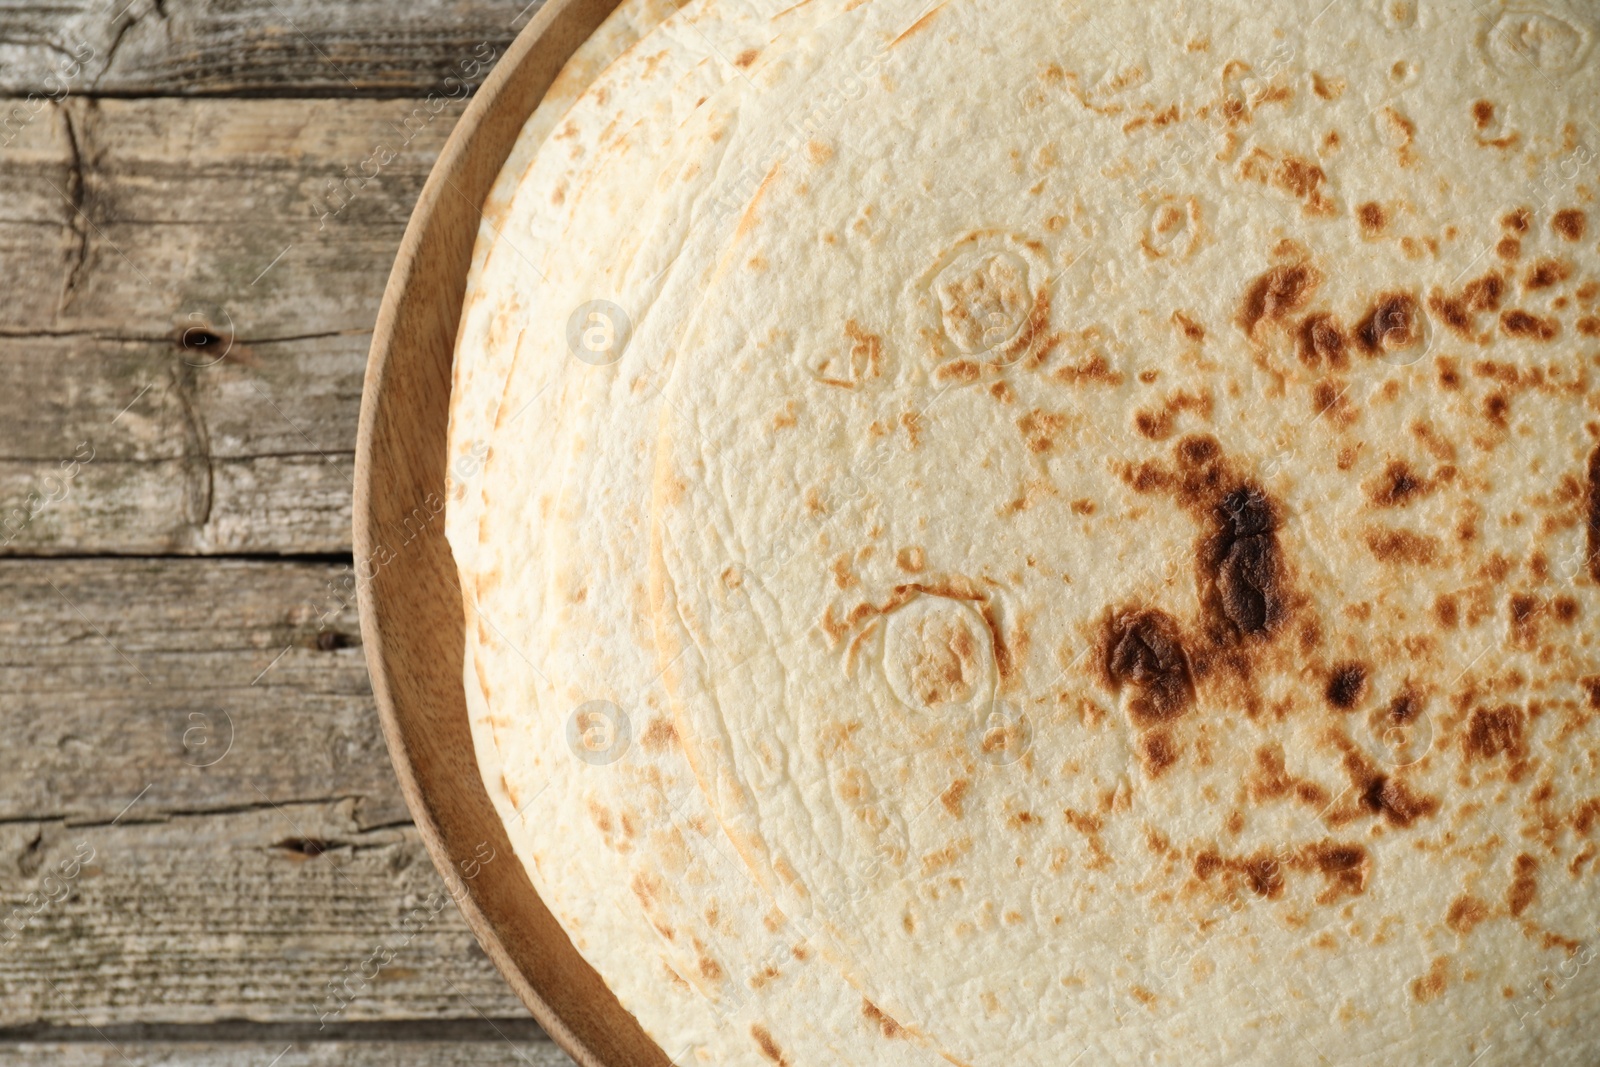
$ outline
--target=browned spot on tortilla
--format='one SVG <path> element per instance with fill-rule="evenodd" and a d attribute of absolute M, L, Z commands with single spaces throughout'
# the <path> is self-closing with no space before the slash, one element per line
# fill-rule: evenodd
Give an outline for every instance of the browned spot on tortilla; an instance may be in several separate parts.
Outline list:
<path fill-rule="evenodd" d="M 1497 427 L 1503 428 L 1507 427 L 1510 406 L 1509 399 L 1503 391 L 1497 391 L 1488 395 L 1483 402 L 1483 407 L 1486 418 Z"/>
<path fill-rule="evenodd" d="M 1093 501 L 1085 498 L 1072 501 L 1070 507 L 1072 513 L 1076 515 L 1089 516 L 1095 513 L 1096 507 Z"/>
<path fill-rule="evenodd" d="M 1481 761 L 1505 755 L 1517 760 L 1523 753 L 1523 715 L 1522 710 L 1508 703 L 1493 709 L 1479 709 L 1474 711 L 1462 741 L 1465 756 L 1470 760 Z"/>
<path fill-rule="evenodd" d="M 1369 237 L 1375 237 L 1382 234 L 1387 224 L 1387 217 L 1381 205 L 1376 202 L 1369 201 L 1358 206 L 1357 211 L 1357 217 L 1364 234 Z"/>
<path fill-rule="evenodd" d="M 1314 867 L 1326 880 L 1327 886 L 1317 899 L 1319 904 L 1326 904 L 1345 896 L 1357 896 L 1365 891 L 1370 871 L 1370 858 L 1365 848 L 1357 844 L 1323 842 L 1308 846 L 1301 851 L 1300 861 Z"/>
<path fill-rule="evenodd" d="M 1418 1002 L 1425 1003 L 1433 1001 L 1443 995 L 1447 984 L 1447 960 L 1443 956 L 1434 959 L 1427 975 L 1416 979 L 1411 983 L 1410 988 L 1413 996 Z"/>
<path fill-rule="evenodd" d="M 1551 612 L 1558 621 L 1569 624 L 1575 621 L 1580 613 L 1580 607 L 1576 600 L 1568 596 L 1557 596 L 1550 603 Z"/>
<path fill-rule="evenodd" d="M 884 1037 L 892 1039 L 901 1036 L 903 1032 L 901 1025 L 883 1012 L 869 1000 L 863 998 L 862 1012 L 865 1018 L 879 1027 Z"/>
<path fill-rule="evenodd" d="M 706 980 L 716 982 L 721 981 L 723 977 L 723 971 L 720 965 L 713 959 L 702 954 L 697 961 L 698 968 L 701 974 Z"/>
<path fill-rule="evenodd" d="M 1205 336 L 1205 330 L 1199 323 L 1183 311 L 1174 310 L 1171 317 L 1173 323 L 1188 340 L 1197 343 L 1203 342 Z"/>
<path fill-rule="evenodd" d="M 1250 888 L 1256 895 L 1272 899 L 1282 896 L 1284 885 L 1284 877 L 1280 863 L 1271 853 L 1261 852 L 1245 859 L 1243 863 L 1243 870 Z"/>
<path fill-rule="evenodd" d="M 660 751 L 670 747 L 677 742 L 677 737 L 673 723 L 668 719 L 653 719 L 641 738 L 641 742 L 647 750 Z"/>
<path fill-rule="evenodd" d="M 1548 605 L 1539 597 L 1525 593 L 1515 593 L 1508 599 L 1508 606 L 1513 640 L 1524 646 L 1531 645 L 1536 634 L 1538 621 L 1548 610 Z"/>
<path fill-rule="evenodd" d="M 1530 229 L 1532 218 L 1532 211 L 1526 207 L 1522 207 L 1507 213 L 1501 220 L 1501 225 L 1505 228 L 1517 233 L 1525 233 Z"/>
<path fill-rule="evenodd" d="M 1575 322 L 1575 328 L 1580 335 L 1590 337 L 1600 337 L 1600 317 L 1592 316 L 1584 316 Z"/>
<path fill-rule="evenodd" d="M 1587 500 L 1587 541 L 1588 571 L 1591 578 L 1600 583 L 1600 445 L 1591 454 L 1588 461 L 1586 490 Z"/>
<path fill-rule="evenodd" d="M 925 550 L 919 546 L 907 546 L 899 550 L 896 555 L 896 563 L 899 568 L 910 573 L 919 573 L 924 569 L 926 561 Z"/>
<path fill-rule="evenodd" d="M 1319 73 L 1313 71 L 1312 76 L 1314 93 L 1319 97 L 1326 100 L 1334 100 L 1342 96 L 1347 86 L 1347 80 L 1341 77 L 1326 79 Z"/>
<path fill-rule="evenodd" d="M 1051 373 L 1051 377 L 1066 384 L 1081 384 L 1091 382 L 1115 386 L 1123 383 L 1125 376 L 1121 373 L 1112 370 L 1108 361 L 1103 355 L 1095 354 L 1079 364 L 1059 367 Z"/>
<path fill-rule="evenodd" d="M 1321 282 L 1320 274 L 1306 262 L 1275 266 L 1265 272 L 1247 290 L 1236 321 L 1245 332 L 1253 335 L 1259 322 L 1280 320 L 1304 306 Z"/>
<path fill-rule="evenodd" d="M 1442 594 L 1435 599 L 1434 610 L 1435 617 L 1444 628 L 1451 629 L 1455 628 L 1459 621 L 1459 606 L 1455 597 L 1448 594 Z"/>
<path fill-rule="evenodd" d="M 1276 630 L 1288 613 L 1282 557 L 1276 534 L 1281 524 L 1280 509 L 1259 487 L 1245 483 L 1230 492 L 1212 509 L 1213 530 L 1202 545 L 1202 569 L 1213 616 L 1243 636 L 1260 636 Z"/>
<path fill-rule="evenodd" d="M 1401 167 L 1409 167 L 1414 163 L 1416 158 L 1413 148 L 1416 132 L 1415 123 L 1406 116 L 1392 107 L 1386 106 L 1381 111 L 1388 122 L 1396 142 L 1395 146 L 1398 162 Z"/>
<path fill-rule="evenodd" d="M 1320 810 L 1325 807 L 1329 799 L 1326 790 L 1313 781 L 1296 777 L 1288 772 L 1282 747 L 1274 745 L 1261 747 L 1256 753 L 1256 774 L 1249 782 L 1249 795 L 1258 805 L 1264 801 L 1291 796 Z M 1242 829 L 1242 815 L 1239 823 Z"/>
<path fill-rule="evenodd" d="M 1522 249 L 1521 241 L 1514 237 L 1506 236 L 1496 246 L 1496 254 L 1501 258 L 1509 261 L 1517 259 L 1521 255 Z"/>
<path fill-rule="evenodd" d="M 952 816 L 960 819 L 964 814 L 964 799 L 970 787 L 969 781 L 965 779 L 957 779 L 940 796 L 941 803 Z"/>
<path fill-rule="evenodd" d="M 1470 310 L 1497 310 L 1502 302 L 1506 288 L 1504 279 L 1499 273 L 1491 272 L 1470 282 L 1463 288 L 1462 295 Z"/>
<path fill-rule="evenodd" d="M 1374 526 L 1363 531 L 1363 539 L 1368 549 L 1375 558 L 1384 563 L 1397 565 L 1402 564 L 1427 565 L 1436 561 L 1440 548 L 1439 540 L 1434 536 L 1421 534 L 1408 530 Z"/>
<path fill-rule="evenodd" d="M 1343 327 L 1333 315 L 1325 313 L 1315 313 L 1306 317 L 1300 324 L 1297 337 L 1297 352 L 1301 361 L 1308 367 L 1318 367 L 1325 364 L 1336 369 L 1341 369 L 1348 364 L 1347 340 Z"/>
<path fill-rule="evenodd" d="M 1436 798 L 1415 795 L 1399 780 L 1382 775 L 1367 778 L 1360 798 L 1362 806 L 1375 814 L 1381 814 L 1392 824 L 1401 828 L 1409 827 L 1416 819 L 1435 815 L 1441 806 Z"/>
<path fill-rule="evenodd" d="M 1067 418 L 1064 414 L 1046 412 L 1036 408 L 1015 421 L 1030 452 L 1041 454 L 1053 451 L 1056 444 L 1056 437 L 1067 425 Z"/>
<path fill-rule="evenodd" d="M 779 1067 L 792 1067 L 791 1062 L 775 1042 L 770 1032 L 766 1027 L 759 1024 L 751 1024 L 750 1032 L 762 1056 Z"/>
<path fill-rule="evenodd" d="M 1178 748 L 1170 734 L 1165 729 L 1156 729 L 1142 735 L 1138 743 L 1138 751 L 1145 770 L 1154 778 L 1158 777 L 1178 759 Z"/>
<path fill-rule="evenodd" d="M 1477 925 L 1487 919 L 1490 913 L 1489 905 L 1472 895 L 1464 895 L 1452 902 L 1446 916 L 1446 924 L 1458 935 L 1465 936 Z"/>
<path fill-rule="evenodd" d="M 1427 479 L 1419 475 L 1405 461 L 1391 461 L 1386 467 L 1382 475 L 1369 489 L 1369 497 L 1376 506 L 1388 508 L 1408 505 L 1419 496 L 1429 491 L 1431 487 Z"/>
<path fill-rule="evenodd" d="M 1190 666 L 1176 622 L 1164 613 L 1151 609 L 1125 609 L 1114 614 L 1105 623 L 1102 638 L 1102 669 L 1111 689 L 1119 692 L 1125 685 L 1135 690 L 1127 708 L 1135 725 L 1142 728 L 1181 717 L 1193 702 L 1193 686 Z"/>
<path fill-rule="evenodd" d="M 1330 705 L 1340 710 L 1350 710 L 1360 703 L 1367 690 L 1368 669 L 1364 664 L 1351 661 L 1334 665 L 1324 689 L 1324 696 Z"/>
<path fill-rule="evenodd" d="M 900 423 L 907 433 L 909 447 L 914 450 L 920 446 L 923 430 L 923 423 L 922 416 L 915 412 L 908 411 L 901 414 Z"/>
<path fill-rule="evenodd" d="M 1341 414 L 1348 413 L 1349 405 L 1344 403 L 1344 390 L 1340 388 L 1336 380 L 1322 380 L 1314 387 L 1312 397 L 1312 408 L 1314 416 L 1319 417 L 1331 411 Z"/>
<path fill-rule="evenodd" d="M 1553 231 L 1563 239 L 1574 242 L 1581 240 L 1585 235 L 1587 224 L 1587 217 L 1584 211 L 1576 209 L 1564 209 L 1553 215 L 1551 224 Z"/>
<path fill-rule="evenodd" d="M 960 359 L 943 364 L 935 372 L 935 378 L 940 381 L 956 380 L 969 383 L 977 380 L 981 374 L 981 368 L 975 360 Z"/>
<path fill-rule="evenodd" d="M 1194 410 L 1209 419 L 1214 403 L 1209 392 L 1193 394 L 1181 390 L 1163 400 L 1161 408 L 1154 412 L 1141 410 L 1136 412 L 1134 418 L 1136 428 L 1141 435 L 1152 440 L 1164 440 L 1172 434 L 1177 416 L 1186 410 Z"/>
<path fill-rule="evenodd" d="M 1514 338 L 1530 338 L 1536 341 L 1548 341 L 1562 330 L 1562 324 L 1553 318 L 1541 318 L 1517 307 L 1501 313 L 1501 329 Z"/>
<path fill-rule="evenodd" d="M 1487 274 L 1468 283 L 1456 297 L 1435 290 L 1427 299 L 1427 305 L 1443 323 L 1460 336 L 1471 339 L 1476 337 L 1474 314 L 1483 310 L 1498 310 L 1506 293 L 1506 280 L 1497 274 Z"/>
<path fill-rule="evenodd" d="M 1538 867 L 1538 861 L 1526 852 L 1517 856 L 1513 865 L 1514 878 L 1507 892 L 1507 906 L 1512 916 L 1519 917 L 1533 901 L 1537 893 L 1537 884 L 1536 875 Z"/>
<path fill-rule="evenodd" d="M 1546 256 L 1532 265 L 1524 279 L 1524 287 L 1529 290 L 1537 290 L 1551 287 L 1570 278 L 1572 269 L 1569 263 Z"/>
<path fill-rule="evenodd" d="M 748 69 L 759 57 L 761 49 L 751 48 L 740 53 L 735 60 L 735 65 L 743 69 Z"/>
<path fill-rule="evenodd" d="M 1438 373 L 1438 379 L 1442 388 L 1453 391 L 1459 389 L 1461 385 L 1461 376 L 1458 363 L 1450 357 L 1438 357 L 1435 362 Z"/>
<path fill-rule="evenodd" d="M 1478 129 L 1485 129 L 1493 122 L 1495 111 L 1493 103 L 1487 100 L 1479 99 L 1472 106 L 1472 110 L 1474 121 Z"/>
<path fill-rule="evenodd" d="M 1404 349 L 1420 342 L 1422 334 L 1422 312 L 1415 297 L 1405 292 L 1391 292 L 1380 295 L 1374 302 L 1365 318 L 1355 327 L 1355 339 L 1366 354 L 1372 356 Z"/>
<path fill-rule="evenodd" d="M 989 390 L 991 396 L 1002 404 L 1010 404 L 1014 399 L 1014 393 L 1008 384 L 1004 380 L 994 381 Z"/>
<path fill-rule="evenodd" d="M 1334 204 L 1325 194 L 1323 187 L 1326 181 L 1326 175 L 1322 168 L 1305 159 L 1289 156 L 1280 161 L 1273 173 L 1273 185 L 1303 201 L 1305 214 L 1329 217 L 1335 213 Z"/>

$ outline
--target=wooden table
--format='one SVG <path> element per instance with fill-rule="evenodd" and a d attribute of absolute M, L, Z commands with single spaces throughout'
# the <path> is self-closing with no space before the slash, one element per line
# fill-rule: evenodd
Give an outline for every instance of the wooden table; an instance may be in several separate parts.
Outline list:
<path fill-rule="evenodd" d="M 0 11 L 0 347 L 0 589 L 0 1064 L 566 1064 L 479 951 L 429 863 L 397 790 L 370 695 L 351 583 L 350 492 L 357 409 L 372 322 L 410 208 L 468 93 L 538 5 L 519 0 L 6 0 Z"/>

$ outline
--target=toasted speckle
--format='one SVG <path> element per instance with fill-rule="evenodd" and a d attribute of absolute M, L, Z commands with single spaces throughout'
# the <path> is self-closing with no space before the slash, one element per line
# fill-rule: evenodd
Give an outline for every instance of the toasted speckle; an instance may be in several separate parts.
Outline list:
<path fill-rule="evenodd" d="M 760 1053 L 764 1058 L 780 1067 L 791 1067 L 791 1061 L 787 1059 L 781 1048 L 777 1045 L 768 1029 L 760 1024 L 753 1024 L 749 1029 Z"/>
<path fill-rule="evenodd" d="M 1313 294 L 1321 281 L 1320 275 L 1307 263 L 1297 263 L 1273 267 L 1255 281 L 1245 295 L 1237 320 L 1240 327 L 1247 333 L 1253 334 L 1260 322 L 1278 320 L 1303 307 Z"/>
<path fill-rule="evenodd" d="M 1508 704 L 1492 709 L 1480 709 L 1474 712 L 1462 741 L 1468 760 L 1483 761 L 1504 755 L 1518 758 L 1522 751 L 1523 713 L 1518 707 Z"/>
<path fill-rule="evenodd" d="M 1586 235 L 1587 217 L 1585 212 L 1575 209 L 1568 209 L 1557 212 L 1551 219 L 1552 230 L 1563 239 L 1573 242 L 1580 241 Z"/>
<path fill-rule="evenodd" d="M 1418 1002 L 1426 1003 L 1435 1000 L 1444 993 L 1447 983 L 1447 960 L 1441 957 L 1434 960 L 1427 975 L 1416 979 L 1411 984 L 1411 993 Z"/>
<path fill-rule="evenodd" d="M 1435 563 L 1441 547 L 1437 538 L 1407 530 L 1378 527 L 1372 527 L 1363 532 L 1363 540 L 1374 557 L 1384 563 L 1424 565 Z"/>
<path fill-rule="evenodd" d="M 1368 671 L 1365 665 L 1354 662 L 1346 662 L 1336 666 L 1331 673 L 1324 690 L 1324 695 L 1331 706 L 1341 710 L 1350 710 L 1360 703 L 1366 692 Z"/>
<path fill-rule="evenodd" d="M 1456 934 L 1464 936 L 1489 916 L 1489 908 L 1486 903 L 1471 895 L 1465 895 L 1452 902 L 1446 917 L 1446 923 Z"/>
<path fill-rule="evenodd" d="M 1138 748 L 1141 760 L 1148 774 L 1152 777 L 1158 777 L 1178 759 L 1178 749 L 1170 734 L 1164 730 L 1153 730 L 1141 737 Z"/>
<path fill-rule="evenodd" d="M 1537 895 L 1537 883 L 1536 876 L 1539 862 L 1527 853 L 1521 853 L 1516 859 L 1513 866 L 1514 878 L 1507 892 L 1507 907 L 1513 917 L 1521 916 Z"/>
<path fill-rule="evenodd" d="M 1387 225 L 1387 216 L 1380 204 L 1370 201 L 1357 206 L 1356 215 L 1363 233 L 1369 237 L 1376 237 L 1383 233 Z"/>

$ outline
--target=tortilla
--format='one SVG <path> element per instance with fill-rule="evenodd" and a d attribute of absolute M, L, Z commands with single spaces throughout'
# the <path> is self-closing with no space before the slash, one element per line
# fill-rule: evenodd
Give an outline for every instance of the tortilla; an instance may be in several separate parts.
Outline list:
<path fill-rule="evenodd" d="M 670 57 L 713 27 L 757 54 L 719 81 L 692 63 L 652 134 L 585 158 L 567 180 L 581 205 L 546 220 L 555 268 L 514 315 L 525 339 L 506 374 L 464 575 L 486 780 L 527 811 L 512 833 L 536 886 L 602 976 L 679 1063 L 1583 1063 L 1600 1042 L 1600 989 L 1592 971 L 1600 668 L 1592 621 L 1600 607 L 1600 261 L 1592 215 L 1597 96 L 1591 8 L 1342 2 L 1317 14 L 1284 2 L 1222 7 L 879 1 L 805 6 L 746 22 L 692 5 L 634 48 Z M 624 341 L 598 362 L 567 341 L 570 312 L 600 299 L 626 316 Z M 627 743 L 584 744 L 591 724 L 625 716 Z M 515 195 L 548 201 L 542 152 Z"/>

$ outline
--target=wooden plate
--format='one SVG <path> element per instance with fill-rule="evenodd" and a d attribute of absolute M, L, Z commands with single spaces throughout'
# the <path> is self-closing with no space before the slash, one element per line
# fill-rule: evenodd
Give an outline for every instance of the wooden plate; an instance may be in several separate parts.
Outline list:
<path fill-rule="evenodd" d="M 456 570 L 443 530 L 447 427 L 453 348 L 482 204 L 526 120 L 568 58 L 616 5 L 619 0 L 547 0 L 480 88 L 447 142 L 414 209 L 381 304 L 366 372 L 355 466 L 354 545 L 363 639 L 386 741 L 407 803 L 433 861 L 482 947 L 543 1027 L 583 1067 L 667 1067 L 669 1061 L 578 953 L 531 884 L 480 781 L 462 687 L 463 608 Z M 496 861 L 476 864 L 486 843 Z"/>

